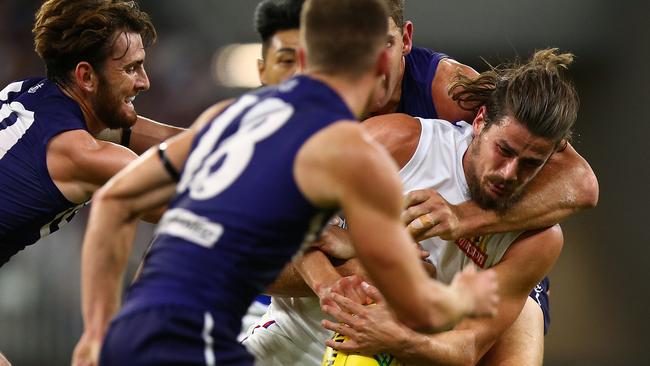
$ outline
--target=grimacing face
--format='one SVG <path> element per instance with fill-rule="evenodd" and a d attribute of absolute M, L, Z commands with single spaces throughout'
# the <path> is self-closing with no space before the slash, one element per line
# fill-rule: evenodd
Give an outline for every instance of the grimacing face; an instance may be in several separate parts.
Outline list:
<path fill-rule="evenodd" d="M 129 128 L 137 122 L 137 114 L 134 107 L 133 102 L 138 93 L 149 89 L 150 84 L 144 68 L 145 52 L 140 34 L 129 32 L 121 32 L 115 40 L 112 53 L 98 72 L 99 83 L 91 105 L 96 115 L 110 129 Z"/>
<path fill-rule="evenodd" d="M 526 127 L 511 116 L 504 117 L 501 123 L 484 127 L 482 120 L 484 114 L 480 111 L 474 122 L 474 138 L 463 158 L 463 163 L 471 198 L 484 209 L 494 209 L 500 212 L 504 212 L 516 202 L 524 192 L 526 186 L 538 173 L 555 150 L 555 142 L 533 135 Z"/>
<path fill-rule="evenodd" d="M 263 59 L 258 60 L 258 69 L 261 83 L 264 85 L 276 85 L 286 80 L 295 75 L 298 70 L 297 50 L 299 46 L 299 29 L 291 29 L 278 31 L 271 37 L 269 46 Z"/>

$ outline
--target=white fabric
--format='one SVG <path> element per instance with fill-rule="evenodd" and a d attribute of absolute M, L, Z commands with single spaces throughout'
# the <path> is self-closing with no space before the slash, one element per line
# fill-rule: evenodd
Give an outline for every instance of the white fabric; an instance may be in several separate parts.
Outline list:
<path fill-rule="evenodd" d="M 320 310 L 318 298 L 274 298 L 263 321 L 276 320 L 275 324 L 266 331 L 250 333 L 244 344 L 257 358 L 256 366 L 287 365 L 308 365 L 319 366 L 325 349 L 324 342 L 334 334 L 320 326 L 320 320 L 328 317 Z M 426 188 L 435 188 L 449 203 L 456 204 L 469 199 L 468 189 L 462 164 L 462 159 L 472 139 L 472 126 L 462 121 L 454 125 L 446 121 L 420 119 L 422 129 L 418 146 L 413 156 L 400 172 L 405 192 Z M 432 238 L 421 242 L 422 246 L 431 253 L 429 259 L 436 268 L 438 280 L 449 284 L 453 275 L 473 261 L 453 242 Z M 462 241 L 468 249 L 478 260 L 483 261 L 483 268 L 487 268 L 499 262 L 509 245 L 519 236 L 520 232 L 493 235 Z"/>

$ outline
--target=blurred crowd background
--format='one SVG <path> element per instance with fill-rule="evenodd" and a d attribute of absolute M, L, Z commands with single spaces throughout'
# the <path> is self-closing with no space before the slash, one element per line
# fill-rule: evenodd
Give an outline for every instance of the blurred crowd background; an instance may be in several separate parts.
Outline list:
<path fill-rule="evenodd" d="M 650 92 L 650 36 L 649 5 L 647 1 L 567 0 L 532 1 L 528 0 L 456 1 L 406 0 L 406 18 L 414 22 L 414 44 L 444 52 L 482 72 L 488 63 L 495 64 L 517 57 L 526 58 L 537 48 L 555 47 L 577 54 L 577 61 L 571 72 L 582 102 L 573 145 L 590 162 L 600 181 L 600 201 L 597 209 L 579 214 L 564 223 L 565 248 L 551 275 L 552 326 L 546 340 L 546 365 L 650 365 L 649 304 L 650 245 L 648 205 L 650 201 L 650 155 L 648 151 Z M 216 81 L 214 67 L 220 49 L 229 44 L 259 42 L 251 21 L 257 0 L 139 0 L 141 8 L 151 15 L 159 35 L 158 42 L 147 51 L 146 67 L 152 87 L 134 102 L 140 114 L 179 126 L 188 126 L 203 109 L 216 101 L 243 93 L 245 88 L 224 87 Z M 79 254 L 88 208 L 59 232 L 18 254 L 11 262 L 0 269 L 0 348 L 15 365 L 66 365 L 82 328 L 79 304 Z M 0 88 L 15 79 L 44 74 L 43 66 L 33 50 L 31 34 L 34 13 L 41 0 L 0 0 Z M 132 260 L 134 267 L 149 239 L 153 226 L 142 224 Z M 250 64 L 241 63 L 242 73 L 254 71 L 256 57 L 251 57 Z"/>

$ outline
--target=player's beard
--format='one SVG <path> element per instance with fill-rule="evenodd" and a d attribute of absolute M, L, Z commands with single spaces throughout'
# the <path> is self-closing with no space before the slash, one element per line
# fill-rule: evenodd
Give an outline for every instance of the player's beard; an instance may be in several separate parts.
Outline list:
<path fill-rule="evenodd" d="M 489 210 L 494 210 L 500 214 L 504 213 L 513 205 L 520 200 L 523 193 L 523 185 L 519 185 L 513 181 L 508 181 L 496 174 L 489 175 L 479 178 L 474 164 L 477 160 L 480 144 L 480 140 L 471 146 L 469 152 L 472 156 L 471 163 L 467 165 L 467 172 L 466 176 L 470 198 L 482 208 Z M 490 194 L 484 186 L 487 182 L 495 184 L 504 184 L 505 193 L 496 197 Z"/>
<path fill-rule="evenodd" d="M 100 75 L 98 87 L 93 104 L 93 108 L 98 118 L 110 129 L 129 128 L 133 126 L 138 118 L 136 112 L 130 113 L 126 111 L 124 98 L 119 96 L 119 92 L 112 90 L 108 82 L 104 77 Z"/>

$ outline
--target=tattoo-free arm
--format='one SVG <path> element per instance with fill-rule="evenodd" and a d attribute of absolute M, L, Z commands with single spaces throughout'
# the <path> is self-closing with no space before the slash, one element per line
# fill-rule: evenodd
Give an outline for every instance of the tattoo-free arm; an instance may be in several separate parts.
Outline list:
<path fill-rule="evenodd" d="M 185 129 L 157 122 L 146 117 L 138 116 L 138 119 L 136 123 L 132 128 L 128 147 L 139 155 L 141 154 L 149 148 L 178 134 L 185 130 Z"/>
<path fill-rule="evenodd" d="M 459 205 L 460 215 L 460 225 L 465 227 L 460 230 L 458 235 L 464 237 L 511 231 L 541 228 L 553 225 L 565 219 L 569 216 L 579 211 L 595 207 L 597 203 L 599 190 L 597 180 L 589 164 L 569 145 L 564 151 L 554 154 L 550 160 L 530 184 L 527 193 L 507 213 L 500 215 L 493 211 L 483 210 L 470 200 Z"/>

